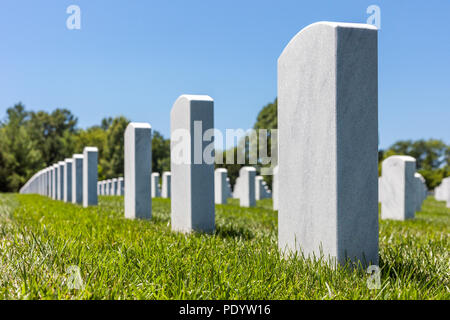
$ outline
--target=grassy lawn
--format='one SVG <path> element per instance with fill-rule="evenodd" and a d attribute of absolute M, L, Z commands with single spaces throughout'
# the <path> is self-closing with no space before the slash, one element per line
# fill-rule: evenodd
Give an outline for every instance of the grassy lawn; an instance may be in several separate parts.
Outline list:
<path fill-rule="evenodd" d="M 98 207 L 87 208 L 55 201 L 35 195 L 0 194 L 0 299 L 450 299 L 450 209 L 445 209 L 445 204 L 428 198 L 414 220 L 404 222 L 380 221 L 380 265 L 382 269 L 381 290 L 368 290 L 366 282 L 368 277 L 364 272 L 356 270 L 351 271 L 341 268 L 334 270 L 323 263 L 296 257 L 282 259 L 277 249 L 277 215 L 271 208 L 270 200 L 258 201 L 258 207 L 249 209 L 240 208 L 235 201 L 216 207 L 216 232 L 212 235 L 198 234 L 186 235 L 170 232 L 170 201 L 163 199 L 153 199 L 153 219 L 149 221 L 131 221 L 124 218 L 122 197 L 100 197 Z M 70 289 L 68 268 L 73 265 L 79 267 L 84 286 L 81 290 Z"/>

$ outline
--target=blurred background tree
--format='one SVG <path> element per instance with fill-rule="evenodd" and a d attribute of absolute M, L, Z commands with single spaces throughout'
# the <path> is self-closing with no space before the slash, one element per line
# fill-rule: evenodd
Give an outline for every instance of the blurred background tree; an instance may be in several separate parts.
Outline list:
<path fill-rule="evenodd" d="M 77 128 L 77 119 L 68 109 L 57 109 L 50 113 L 43 111 L 26 111 L 24 104 L 19 103 L 7 109 L 7 116 L 0 124 L 0 192 L 16 192 L 37 171 L 64 159 L 72 157 L 74 153 L 82 153 L 85 146 L 96 146 L 99 151 L 99 160 L 98 171 L 100 180 L 123 176 L 124 166 L 124 133 L 127 126 L 130 121 L 123 116 L 103 118 L 100 124 L 84 129 Z M 165 138 L 157 131 L 152 132 L 152 167 L 154 172 L 170 171 L 170 140 Z"/>

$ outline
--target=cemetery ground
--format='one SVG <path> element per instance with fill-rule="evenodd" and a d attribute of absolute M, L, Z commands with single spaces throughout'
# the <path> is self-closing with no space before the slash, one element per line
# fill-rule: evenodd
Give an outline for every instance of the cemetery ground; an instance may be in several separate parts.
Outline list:
<path fill-rule="evenodd" d="M 277 213 L 271 210 L 271 200 L 258 201 L 257 208 L 242 208 L 232 199 L 228 205 L 216 205 L 216 231 L 213 235 L 201 234 L 184 235 L 170 230 L 170 200 L 157 198 L 152 200 L 153 218 L 149 221 L 124 219 L 123 197 L 100 196 L 98 207 L 84 208 L 35 195 L 0 194 L 0 299 L 450 299 L 450 268 L 449 261 L 450 209 L 445 208 L 445 203 L 436 201 L 430 197 L 425 201 L 421 212 L 416 214 L 416 219 L 402 222 L 380 220 L 380 252 L 381 288 L 370 290 L 367 285 L 368 276 L 364 271 L 339 268 L 334 270 L 322 262 L 298 257 L 282 258 L 277 247 Z M 84 286 L 78 290 L 68 288 L 69 266 L 78 266 Z"/>

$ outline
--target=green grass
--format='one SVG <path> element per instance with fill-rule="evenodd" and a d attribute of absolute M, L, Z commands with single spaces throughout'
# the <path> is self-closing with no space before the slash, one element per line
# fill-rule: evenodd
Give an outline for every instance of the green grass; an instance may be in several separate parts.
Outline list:
<path fill-rule="evenodd" d="M 170 231 L 170 201 L 163 199 L 153 199 L 153 219 L 149 221 L 132 221 L 124 218 L 122 197 L 100 197 L 98 207 L 87 208 L 55 201 L 37 195 L 0 194 L 0 299 L 450 299 L 449 251 L 450 211 L 441 203 L 428 198 L 416 219 L 404 222 L 380 221 L 380 266 L 382 270 L 382 289 L 368 290 L 366 282 L 368 277 L 363 271 L 340 268 L 334 270 L 321 261 L 292 257 L 283 259 L 277 248 L 277 215 L 271 208 L 270 200 L 259 201 L 258 207 L 249 209 L 240 208 L 235 201 L 216 207 L 216 231 L 213 235 L 199 234 L 184 235 Z M 72 265 L 79 266 L 84 284 L 83 290 L 69 289 L 67 268 Z"/>

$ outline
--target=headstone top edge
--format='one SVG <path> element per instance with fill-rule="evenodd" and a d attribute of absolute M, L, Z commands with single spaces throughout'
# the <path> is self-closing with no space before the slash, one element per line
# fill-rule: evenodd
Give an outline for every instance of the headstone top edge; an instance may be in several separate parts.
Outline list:
<path fill-rule="evenodd" d="M 191 102 L 192 101 L 207 101 L 211 102 L 215 101 L 208 95 L 197 95 L 187 94 L 183 94 L 178 98 L 176 102 L 177 102 L 180 100 L 185 99 Z"/>
<path fill-rule="evenodd" d="M 319 21 L 314 23 L 313 23 L 306 26 L 293 36 L 280 55 L 278 60 L 280 60 L 288 50 L 301 36 L 303 34 L 311 29 L 324 26 L 329 27 L 333 29 L 339 29 L 337 28 L 346 29 L 350 28 L 357 29 L 362 29 L 369 30 L 378 31 L 377 27 L 369 24 L 359 23 L 340 22 L 326 21 Z"/>
<path fill-rule="evenodd" d="M 98 148 L 96 147 L 84 147 L 83 151 L 86 152 L 98 152 Z"/>
<path fill-rule="evenodd" d="M 145 122 L 130 122 L 127 127 L 133 128 L 146 129 L 151 129 L 151 125 L 149 123 Z"/>
<path fill-rule="evenodd" d="M 399 160 L 407 162 L 416 162 L 416 159 L 413 157 L 405 155 L 394 155 L 385 159 L 384 161 L 389 160 L 387 159 Z"/>

